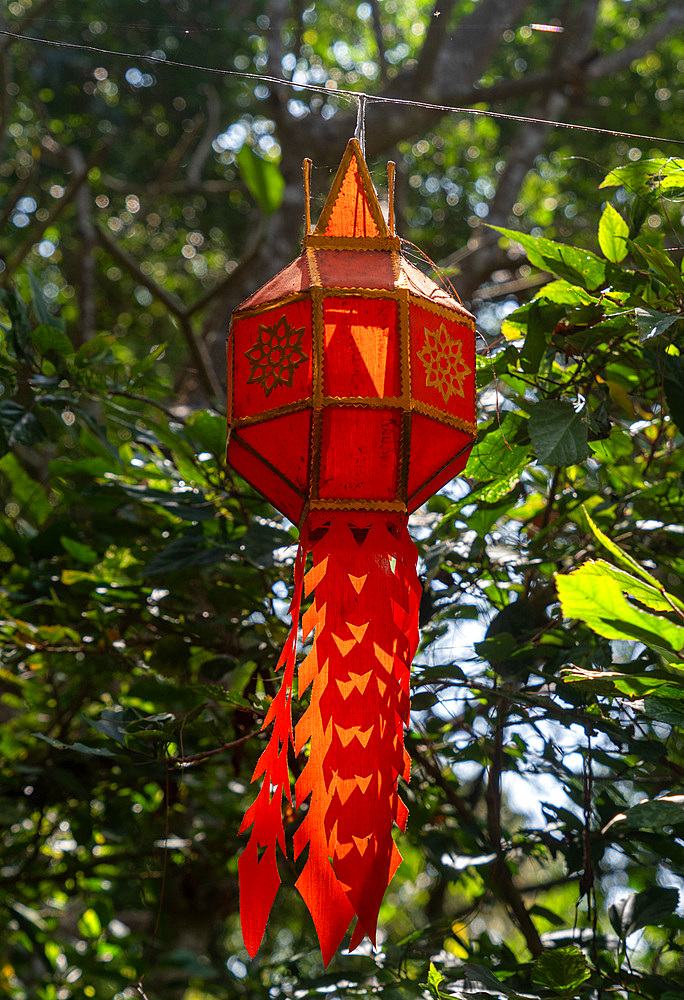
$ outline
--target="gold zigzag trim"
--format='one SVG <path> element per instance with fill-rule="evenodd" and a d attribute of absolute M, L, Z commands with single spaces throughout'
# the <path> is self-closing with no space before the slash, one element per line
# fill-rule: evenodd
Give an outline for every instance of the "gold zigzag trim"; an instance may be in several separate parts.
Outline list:
<path fill-rule="evenodd" d="M 314 233 L 304 237 L 302 245 L 307 250 L 312 248 L 330 250 L 360 250 L 381 252 L 400 251 L 401 246 L 399 236 L 365 236 L 353 237 L 318 235 Z"/>
<path fill-rule="evenodd" d="M 411 404 L 413 411 L 442 423 L 459 429 L 475 437 L 477 432 L 476 423 L 442 411 L 428 403 L 414 399 Z"/>
<path fill-rule="evenodd" d="M 409 299 L 411 303 L 433 314 L 449 320 L 454 321 L 454 313 L 457 313 L 462 325 L 473 331 L 475 330 L 476 325 L 474 317 L 464 307 L 454 300 L 453 305 L 445 306 L 447 305 L 435 303 L 425 296 L 419 295 L 413 292 L 409 292 Z"/>
<path fill-rule="evenodd" d="M 310 292 L 307 288 L 306 290 L 289 294 L 271 302 L 267 302 L 257 306 L 240 310 L 236 309 L 233 314 L 233 321 L 260 315 L 266 311 L 270 311 L 289 304 L 296 301 L 309 301 L 311 297 Z"/>
<path fill-rule="evenodd" d="M 367 500 L 322 500 L 311 500 L 308 506 L 310 510 L 361 510 L 394 512 L 405 513 L 407 509 L 405 502 L 398 500 L 389 501 Z"/>
<path fill-rule="evenodd" d="M 231 427 L 236 429 L 261 423 L 293 413 L 311 409 L 316 413 L 321 413 L 325 408 L 344 407 L 360 409 L 396 409 L 405 412 L 416 412 L 446 425 L 455 427 L 475 437 L 476 431 L 476 423 L 446 412 L 421 400 L 412 399 L 408 406 L 402 397 L 346 397 L 324 396 L 319 407 L 315 407 L 310 397 L 254 414 L 231 418 Z"/>
<path fill-rule="evenodd" d="M 407 290 L 403 288 L 369 288 L 353 286 L 321 286 L 314 253 L 306 255 L 310 270 L 311 288 L 296 292 L 264 304 L 241 310 L 234 310 L 233 321 L 259 315 L 297 301 L 311 300 L 313 287 L 320 287 L 325 297 L 387 298 L 391 300 L 400 301 L 406 296 Z M 475 320 L 467 310 L 454 301 L 453 307 L 435 303 L 426 297 L 408 291 L 408 300 L 414 305 L 442 318 L 454 321 L 454 313 L 457 314 L 461 325 L 473 331 L 475 330 Z"/>
<path fill-rule="evenodd" d="M 300 400 L 251 415 L 247 415 L 235 418 L 231 418 L 231 427 L 236 428 L 253 425 L 300 411 L 311 409 L 312 405 L 311 398 L 307 397 L 306 399 Z"/>

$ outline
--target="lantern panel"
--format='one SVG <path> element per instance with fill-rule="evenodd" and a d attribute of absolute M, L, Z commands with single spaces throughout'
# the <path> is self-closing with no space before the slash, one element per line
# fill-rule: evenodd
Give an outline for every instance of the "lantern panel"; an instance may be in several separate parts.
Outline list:
<path fill-rule="evenodd" d="M 291 413 L 249 426 L 241 427 L 240 438 L 257 451 L 267 463 L 271 466 L 286 480 L 306 495 L 308 487 L 311 411 L 308 409 Z"/>
<path fill-rule="evenodd" d="M 307 300 L 301 300 L 264 310 L 258 315 L 243 317 L 235 320 L 233 326 L 233 359 L 234 381 L 233 416 L 239 418 L 261 413 L 310 398 L 312 382 L 311 303 Z"/>
<path fill-rule="evenodd" d="M 399 397 L 400 391 L 399 344 L 397 325 L 397 302 L 379 298 L 363 299 L 356 297 L 325 298 L 323 306 L 324 320 L 324 392 L 326 396 L 343 397 Z"/>
<path fill-rule="evenodd" d="M 374 251 L 314 250 L 320 279 L 323 286 L 359 289 L 394 289 L 396 278 L 394 262 L 390 253 Z"/>
<path fill-rule="evenodd" d="M 412 416 L 411 429 L 411 449 L 409 463 L 408 490 L 408 511 L 414 510 L 425 500 L 448 482 L 464 468 L 473 442 L 472 434 L 414 412 Z"/>
<path fill-rule="evenodd" d="M 318 495 L 321 500 L 351 499 L 356 500 L 392 500 L 396 496 L 400 445 L 401 409 L 362 408 L 337 406 L 324 409 L 320 456 L 320 473 Z"/>
<path fill-rule="evenodd" d="M 455 322 L 445 310 L 434 311 L 410 303 L 409 316 L 411 332 L 411 358 L 412 398 L 470 424 L 474 424 L 475 417 L 474 373 L 475 369 L 475 352 L 472 331 L 460 322 Z"/>
<path fill-rule="evenodd" d="M 262 494 L 279 510 L 295 524 L 299 523 L 306 498 L 283 474 L 265 463 L 250 445 L 240 439 L 240 432 L 232 431 L 230 436 L 229 449 L 231 467 L 249 483 Z"/>

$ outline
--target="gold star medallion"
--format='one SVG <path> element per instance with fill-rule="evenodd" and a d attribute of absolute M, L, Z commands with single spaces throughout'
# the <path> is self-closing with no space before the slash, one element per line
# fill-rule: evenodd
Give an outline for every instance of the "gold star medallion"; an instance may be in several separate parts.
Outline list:
<path fill-rule="evenodd" d="M 452 395 L 464 396 L 464 380 L 473 372 L 462 358 L 462 340 L 452 340 L 443 323 L 436 332 L 425 327 L 425 343 L 417 354 L 424 366 L 426 374 L 426 387 L 436 387 L 446 404 Z"/>
<path fill-rule="evenodd" d="M 282 316 L 275 325 L 268 327 L 260 324 L 256 343 L 245 354 L 251 365 L 251 371 L 246 383 L 256 383 L 262 386 L 267 397 L 278 386 L 292 387 L 294 371 L 306 359 L 306 355 L 301 349 L 300 345 L 304 332 L 304 328 L 294 329 L 290 327 L 285 316 Z"/>

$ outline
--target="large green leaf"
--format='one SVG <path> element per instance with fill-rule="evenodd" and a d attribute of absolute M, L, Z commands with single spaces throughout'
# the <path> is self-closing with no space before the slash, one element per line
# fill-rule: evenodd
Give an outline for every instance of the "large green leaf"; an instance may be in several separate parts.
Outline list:
<path fill-rule="evenodd" d="M 620 214 L 609 202 L 603 211 L 598 228 L 598 238 L 600 247 L 605 257 L 612 262 L 617 263 L 624 259 L 627 254 L 627 240 L 629 236 L 629 227 Z"/>
<path fill-rule="evenodd" d="M 639 333 L 639 339 L 641 343 L 659 336 L 666 332 L 672 325 L 682 318 L 680 315 L 675 314 L 663 313 L 656 310 L 640 307 L 635 308 L 635 316 Z"/>
<path fill-rule="evenodd" d="M 644 601 L 644 597 L 638 597 L 638 592 L 633 589 L 639 586 L 638 580 L 631 583 L 627 588 L 632 595 L 655 609 L 668 610 L 675 604 L 684 610 L 684 604 L 672 595 L 665 596 L 665 590 L 657 579 L 645 569 L 597 526 L 583 505 L 582 509 L 586 520 L 592 532 L 596 538 L 614 557 L 618 561 L 627 567 L 649 585 L 650 597 Z M 656 593 L 660 595 L 660 603 L 652 603 L 653 600 L 658 600 Z"/>
<path fill-rule="evenodd" d="M 684 645 L 684 628 L 659 615 L 642 610 L 634 605 L 627 597 L 633 589 L 641 589 L 644 585 L 627 574 L 628 582 L 624 583 L 616 576 L 618 572 L 609 564 L 599 560 L 587 562 L 569 574 L 556 574 L 556 585 L 564 616 L 583 621 L 599 634 L 609 639 L 636 640 L 643 642 L 669 660 L 678 660 Z"/>
<path fill-rule="evenodd" d="M 236 161 L 245 184 L 264 213 L 271 214 L 278 209 L 282 202 L 285 185 L 285 181 L 277 164 L 255 154 L 249 146 L 244 145 L 236 157 Z"/>
<path fill-rule="evenodd" d="M 635 931 L 650 925 L 657 926 L 673 914 L 678 902 L 678 893 L 676 889 L 653 886 L 643 891 L 631 895 L 611 906 L 608 911 L 611 924 L 622 939 L 626 938 Z"/>
<path fill-rule="evenodd" d="M 571 403 L 558 400 L 544 400 L 531 407 L 529 422 L 529 434 L 536 455 L 541 464 L 556 466 L 574 465 L 584 460 L 588 455 L 587 434 L 587 425 L 581 413 L 577 412 Z"/>
<path fill-rule="evenodd" d="M 570 946 L 546 951 L 535 961 L 532 971 L 532 980 L 537 984 L 561 993 L 573 993 L 590 977 L 591 972 L 582 951 L 577 946 Z"/>
<path fill-rule="evenodd" d="M 509 239 L 519 243 L 523 246 L 531 263 L 544 270 L 548 270 L 573 284 L 591 290 L 598 288 L 605 281 L 606 263 L 590 251 L 555 242 L 543 237 L 536 237 L 498 226 L 491 227 Z"/>
<path fill-rule="evenodd" d="M 659 181 L 684 168 L 684 160 L 675 158 L 654 158 L 645 159 L 619 166 L 611 170 L 602 181 L 598 187 L 602 188 L 607 187 L 624 186 L 630 190 L 636 191 L 657 185 Z"/>

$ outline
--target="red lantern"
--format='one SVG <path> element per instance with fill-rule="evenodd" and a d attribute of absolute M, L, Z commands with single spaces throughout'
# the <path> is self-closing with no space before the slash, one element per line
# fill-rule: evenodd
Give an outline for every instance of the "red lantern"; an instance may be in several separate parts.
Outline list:
<path fill-rule="evenodd" d="M 264 776 L 261 789 L 241 827 L 253 829 L 239 864 L 242 927 L 246 948 L 253 956 L 259 946 L 279 883 L 275 846 L 285 852 L 282 795 L 291 802 L 288 749 L 299 755 L 308 742 L 310 751 L 295 787 L 297 807 L 308 801 L 308 810 L 294 837 L 295 863 L 308 845 L 308 854 L 296 884 L 312 914 L 326 965 L 356 915 L 350 950 L 367 934 L 374 944 L 381 899 L 401 859 L 390 832 L 394 823 L 404 830 L 408 813 L 396 790 L 399 774 L 408 780 L 409 762 L 402 740 L 409 713 L 409 669 L 418 641 L 419 585 L 415 570 L 417 554 L 407 532 L 408 514 L 464 468 L 475 435 L 474 318 L 458 302 L 404 258 L 392 222 L 393 164 L 388 165 L 391 231 L 385 221 L 358 141 L 350 140 L 315 230 L 309 232 L 309 161 L 305 161 L 307 228 L 303 254 L 235 309 L 229 341 L 229 463 L 300 528 L 290 635 L 280 659 L 284 680 L 264 723 L 274 727 L 251 780 Z M 298 697 L 312 684 L 309 706 L 292 732 L 291 710 L 302 589 L 314 599 L 302 619 L 304 641 L 314 632 L 312 648 L 298 668 Z M 308 553 L 313 565 L 304 575 Z"/>

